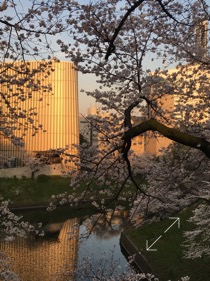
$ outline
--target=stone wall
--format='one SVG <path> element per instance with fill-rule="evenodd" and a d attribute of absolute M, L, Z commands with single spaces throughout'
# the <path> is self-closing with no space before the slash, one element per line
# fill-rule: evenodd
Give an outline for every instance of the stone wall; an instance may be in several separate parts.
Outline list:
<path fill-rule="evenodd" d="M 146 274 L 148 273 L 152 273 L 152 271 L 151 267 L 145 258 L 139 251 L 139 250 L 136 246 L 131 240 L 128 235 L 124 232 L 122 232 L 121 235 L 120 239 L 120 243 L 123 248 L 127 253 L 130 257 L 131 256 L 135 255 L 134 262 L 141 272 Z"/>
<path fill-rule="evenodd" d="M 18 167 L 12 168 L 0 169 L 0 177 L 5 177 L 10 178 L 14 177 L 21 178 L 23 177 L 30 178 L 32 173 L 31 169 L 29 167 L 23 166 L 25 167 Z M 61 175 L 62 173 L 62 171 L 61 164 L 53 164 L 51 165 L 46 165 L 42 167 L 39 171 L 35 173 L 35 179 L 38 175 L 42 174 L 49 175 Z"/>

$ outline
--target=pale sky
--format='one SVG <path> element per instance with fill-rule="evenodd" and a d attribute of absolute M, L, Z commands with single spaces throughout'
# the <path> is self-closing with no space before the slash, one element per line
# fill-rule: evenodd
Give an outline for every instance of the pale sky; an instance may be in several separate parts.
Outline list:
<path fill-rule="evenodd" d="M 82 89 L 86 91 L 90 91 L 94 90 L 97 86 L 94 75 L 88 74 L 83 74 L 79 73 L 78 76 L 79 84 L 78 82 L 79 106 L 79 113 L 85 115 L 87 114 L 87 109 L 90 107 L 94 107 L 95 105 L 95 99 L 91 97 L 86 95 L 85 92 L 81 92 Z"/>

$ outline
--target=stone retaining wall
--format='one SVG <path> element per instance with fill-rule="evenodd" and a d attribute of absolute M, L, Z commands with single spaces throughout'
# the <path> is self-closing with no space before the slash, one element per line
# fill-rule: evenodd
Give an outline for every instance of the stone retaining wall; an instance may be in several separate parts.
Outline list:
<path fill-rule="evenodd" d="M 131 256 L 135 255 L 134 262 L 138 268 L 139 268 L 141 272 L 146 274 L 148 273 L 152 273 L 152 271 L 151 267 L 145 258 L 139 251 L 138 249 L 125 232 L 122 232 L 121 235 L 120 239 L 120 243 L 123 248 L 127 253 L 130 257 Z"/>
<path fill-rule="evenodd" d="M 31 177 L 32 170 L 28 167 L 24 166 L 25 167 L 20 167 L 10 168 L 0 169 L 0 178 L 3 177 L 10 178 L 15 177 L 20 178 L 24 177 L 29 178 Z M 49 165 L 46 165 L 41 168 L 40 169 L 39 171 L 35 173 L 35 179 L 38 175 L 42 174 L 49 175 L 61 175 L 62 167 L 61 169 L 61 164 L 53 164 Z"/>

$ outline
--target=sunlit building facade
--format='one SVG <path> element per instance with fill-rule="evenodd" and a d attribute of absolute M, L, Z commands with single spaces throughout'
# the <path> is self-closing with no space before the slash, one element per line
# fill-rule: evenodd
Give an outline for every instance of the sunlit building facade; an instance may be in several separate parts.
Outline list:
<path fill-rule="evenodd" d="M 205 111 L 204 100 L 208 101 L 209 83 L 210 73 L 205 66 L 204 62 L 204 71 L 201 64 L 195 63 L 194 59 L 188 61 L 185 66 L 181 66 L 173 69 L 168 70 L 167 76 L 161 75 L 163 79 L 172 81 L 181 90 L 177 94 L 165 93 L 158 101 L 158 105 L 165 113 L 165 119 L 170 120 L 171 127 L 180 128 L 180 126 L 185 127 L 185 120 L 194 125 L 204 122 L 205 123 L 209 118 L 209 112 Z M 199 22 L 195 25 L 194 36 L 194 54 L 198 61 L 204 60 L 209 57 L 208 50 L 208 20 L 205 19 Z M 174 142 L 156 132 L 147 132 L 145 144 L 145 152 L 150 154 L 157 155 L 161 154 L 163 150 Z M 148 114 L 150 115 L 150 118 L 157 118 L 157 120 L 161 119 L 157 116 L 155 112 L 151 110 Z M 162 119 L 161 122 L 165 123 L 166 122 Z M 187 113 L 186 106 L 189 108 Z M 154 88 L 150 90 L 153 92 Z"/>
<path fill-rule="evenodd" d="M 199 127 L 202 123 L 204 128 L 205 128 L 210 116 L 209 110 L 207 110 L 209 102 L 208 96 L 209 92 L 209 85 L 210 73 L 205 67 L 204 70 L 200 64 L 187 64 L 184 66 L 175 68 L 169 70 L 166 77 L 162 76 L 168 83 L 171 83 L 171 77 L 175 76 L 174 84 L 181 90 L 176 94 L 170 92 L 163 95 L 157 102 L 158 107 L 164 112 L 164 118 L 160 117 L 155 111 L 151 110 L 148 112 L 150 118 L 154 118 L 167 126 L 178 129 L 183 130 L 187 128 L 187 126 L 195 126 Z M 162 154 L 163 150 L 173 143 L 173 141 L 163 136 L 157 132 L 150 132 L 152 131 L 146 133 L 145 152 L 150 154 L 157 155 Z M 170 125 L 165 121 L 166 120 L 170 121 Z"/>
<path fill-rule="evenodd" d="M 21 110 L 29 110 L 33 109 L 36 111 L 37 115 L 33 117 L 39 129 L 35 134 L 29 125 L 26 131 L 24 127 L 15 133 L 18 135 L 24 134 L 24 145 L 21 149 L 14 145 L 8 140 L 0 135 L 1 166 L 11 162 L 7 159 L 17 159 L 15 165 L 18 163 L 24 164 L 24 156 L 26 153 L 36 155 L 51 150 L 68 147 L 68 151 L 71 155 L 75 153 L 74 144 L 79 144 L 78 101 L 78 75 L 73 63 L 63 61 L 59 62 L 53 61 L 50 70 L 47 74 L 43 72 L 38 73 L 36 78 L 42 86 L 46 86 L 50 85 L 52 91 L 39 93 L 33 92 L 32 96 L 23 102 Z M 37 61 L 33 61 L 28 63 L 30 70 L 39 69 L 41 62 Z M 0 106 L 6 106 L 3 100 L 0 100 Z M 9 69 L 11 77 L 13 70 Z M 22 63 L 18 62 L 14 65 L 16 66 Z M 16 89 L 14 85 L 14 92 Z"/>

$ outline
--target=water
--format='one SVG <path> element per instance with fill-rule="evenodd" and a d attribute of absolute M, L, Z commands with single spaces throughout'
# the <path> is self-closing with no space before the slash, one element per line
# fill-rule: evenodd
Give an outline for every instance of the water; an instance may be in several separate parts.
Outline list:
<path fill-rule="evenodd" d="M 96 215 L 91 219 L 85 221 L 78 227 L 74 227 L 80 220 L 77 218 L 69 219 L 62 223 L 49 224 L 45 226 L 45 230 L 49 235 L 42 238 L 31 237 L 27 239 L 19 238 L 11 242 L 0 242 L 0 251 L 5 253 L 10 258 L 12 266 L 10 269 L 16 272 L 22 281 L 62 281 L 73 280 L 80 281 L 85 274 L 87 276 L 82 280 L 92 280 L 92 277 L 96 274 L 106 275 L 108 277 L 124 271 L 127 261 L 121 251 L 119 242 L 120 234 L 124 226 L 124 216 L 117 214 L 110 223 L 109 217 L 106 216 L 106 221 L 100 216 Z"/>
<path fill-rule="evenodd" d="M 127 265 L 127 261 L 121 250 L 119 241 L 121 232 L 124 226 L 123 220 L 123 216 L 116 216 L 111 220 L 111 224 L 109 224 L 109 217 L 108 221 L 101 217 L 95 216 L 95 220 L 87 220 L 80 228 L 80 236 L 81 238 L 92 229 L 93 229 L 91 233 L 88 237 L 88 239 L 83 238 L 79 246 L 78 255 L 78 265 L 77 276 L 76 280 L 79 281 L 81 280 L 86 267 L 92 266 L 93 270 L 91 277 L 95 275 L 99 277 L 104 276 L 106 277 L 115 276 L 119 273 L 125 271 Z M 83 280 L 93 280 L 90 278 L 86 278 Z"/>

